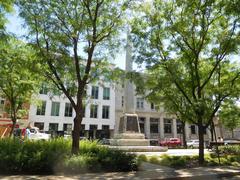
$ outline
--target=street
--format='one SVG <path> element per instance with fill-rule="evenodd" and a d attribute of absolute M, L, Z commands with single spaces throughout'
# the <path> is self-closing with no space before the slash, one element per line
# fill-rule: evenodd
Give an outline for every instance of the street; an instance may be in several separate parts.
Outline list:
<path fill-rule="evenodd" d="M 166 152 L 137 152 L 135 153 L 139 155 L 143 154 L 147 156 L 152 156 L 154 155 L 159 156 L 164 154 L 176 156 L 191 155 L 198 155 L 198 151 L 200 150 L 196 149 L 168 149 L 168 151 Z M 210 153 L 210 150 L 209 152 L 206 148 L 204 151 L 205 155 L 206 154 Z"/>

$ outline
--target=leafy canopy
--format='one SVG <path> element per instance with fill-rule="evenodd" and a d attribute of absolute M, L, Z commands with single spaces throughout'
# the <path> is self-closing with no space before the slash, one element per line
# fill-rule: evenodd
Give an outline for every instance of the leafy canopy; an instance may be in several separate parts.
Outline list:
<path fill-rule="evenodd" d="M 8 109 L 12 116 L 17 113 L 21 111 L 25 111 L 26 107 L 22 105 L 29 102 L 33 93 L 35 93 L 38 88 L 38 81 L 40 81 L 40 77 L 34 72 L 40 67 L 36 60 L 35 52 L 32 47 L 12 37 L 7 40 L 9 41 L 1 45 L 0 50 L 0 75 L 1 73 L 0 80 L 0 95 L 7 99 L 9 103 Z"/>

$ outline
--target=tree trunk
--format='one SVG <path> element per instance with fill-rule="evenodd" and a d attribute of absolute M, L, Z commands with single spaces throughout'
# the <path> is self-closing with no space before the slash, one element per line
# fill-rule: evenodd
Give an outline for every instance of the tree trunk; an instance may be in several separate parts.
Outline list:
<path fill-rule="evenodd" d="M 210 128 L 211 136 L 211 140 L 213 143 L 214 139 L 214 127 L 212 123 L 211 123 Z"/>
<path fill-rule="evenodd" d="M 221 164 L 220 155 L 219 154 L 218 143 L 216 146 L 216 151 L 218 158 L 219 166 Z M 217 138 L 215 126 L 213 122 L 212 123 L 213 129 L 215 140 L 215 142 L 217 142 Z"/>
<path fill-rule="evenodd" d="M 234 138 L 234 130 L 232 128 L 231 132 L 232 134 L 232 138 Z"/>
<path fill-rule="evenodd" d="M 14 129 L 15 129 L 16 123 L 16 118 L 12 118 L 12 125 L 11 130 L 9 136 L 10 137 L 12 137 Z"/>
<path fill-rule="evenodd" d="M 185 122 L 182 122 L 182 130 L 183 140 L 183 144 L 184 148 L 187 148 L 186 137 L 185 124 Z"/>
<path fill-rule="evenodd" d="M 199 157 L 198 162 L 199 160 L 199 165 L 203 165 L 204 163 L 204 128 L 201 121 L 198 123 L 198 128 L 199 144 Z"/>
<path fill-rule="evenodd" d="M 80 130 L 82 118 L 79 114 L 80 113 L 76 112 L 76 117 L 74 119 L 74 128 L 72 134 L 72 154 L 78 154 L 79 152 L 79 146 L 80 134 Z"/>

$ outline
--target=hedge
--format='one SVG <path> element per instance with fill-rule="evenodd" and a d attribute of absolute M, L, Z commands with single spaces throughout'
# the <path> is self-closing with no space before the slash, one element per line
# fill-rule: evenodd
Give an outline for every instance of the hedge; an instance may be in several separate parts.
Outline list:
<path fill-rule="evenodd" d="M 132 154 L 128 154 L 124 152 L 117 150 L 112 150 L 107 147 L 100 145 L 95 141 L 80 141 L 80 150 L 78 155 L 71 155 L 71 141 L 59 138 L 48 141 L 26 141 L 22 142 L 17 139 L 0 139 L 0 173 L 3 174 L 45 174 L 62 173 L 79 173 L 89 171 L 93 172 L 102 171 L 128 171 L 137 170 L 138 166 L 138 161 L 136 156 Z"/>

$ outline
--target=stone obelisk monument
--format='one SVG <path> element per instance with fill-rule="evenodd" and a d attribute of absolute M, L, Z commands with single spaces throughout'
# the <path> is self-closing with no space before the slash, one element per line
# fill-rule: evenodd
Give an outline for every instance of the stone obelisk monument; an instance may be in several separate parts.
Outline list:
<path fill-rule="evenodd" d="M 135 91 L 134 90 L 134 85 L 127 79 L 125 79 L 124 84 L 124 105 L 122 117 L 118 120 L 115 122 L 119 123 L 117 127 L 119 128 L 115 131 L 116 133 L 111 141 L 110 140 L 111 145 L 120 146 L 149 146 L 149 141 L 145 139 L 145 138 L 144 134 L 140 133 L 140 128 L 137 114 L 135 113 L 134 98 Z M 132 45 L 129 39 L 129 34 L 127 35 L 126 56 L 126 64 L 125 68 L 127 74 L 128 73 L 132 71 Z"/>

